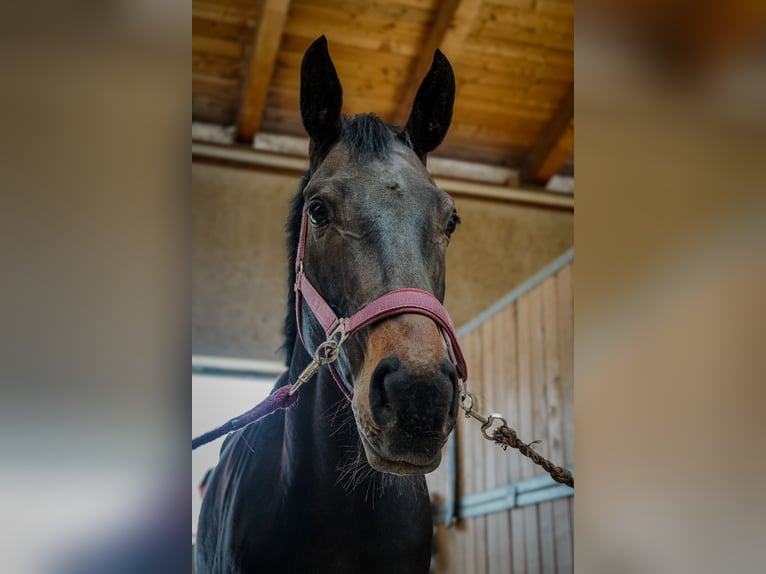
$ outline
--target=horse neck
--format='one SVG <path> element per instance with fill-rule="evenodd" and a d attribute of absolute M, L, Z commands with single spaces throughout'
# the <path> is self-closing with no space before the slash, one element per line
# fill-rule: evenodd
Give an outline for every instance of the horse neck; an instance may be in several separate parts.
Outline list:
<path fill-rule="evenodd" d="M 284 444 L 284 471 L 290 474 L 300 474 L 334 484 L 337 479 L 339 465 L 349 458 L 349 453 L 361 449 L 360 440 L 354 424 L 350 405 L 337 387 L 327 368 L 322 368 L 313 379 L 301 387 L 299 401 L 285 413 Z M 311 360 L 300 343 L 296 342 L 289 377 L 292 382 Z"/>

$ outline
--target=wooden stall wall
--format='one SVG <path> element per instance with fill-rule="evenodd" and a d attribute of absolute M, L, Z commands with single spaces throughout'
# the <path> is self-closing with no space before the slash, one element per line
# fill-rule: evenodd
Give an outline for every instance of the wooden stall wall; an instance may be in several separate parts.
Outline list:
<path fill-rule="evenodd" d="M 539 440 L 536 450 L 556 464 L 574 467 L 573 317 L 572 260 L 562 266 L 556 266 L 547 278 L 539 277 L 536 285 L 517 296 L 511 295 L 500 310 L 462 336 L 461 342 L 469 368 L 469 388 L 477 395 L 480 413 L 501 412 L 523 441 Z M 505 574 L 570 573 L 573 569 L 573 496 L 565 496 L 552 500 L 461 520 L 451 527 L 438 525 L 435 544 L 434 566 L 437 573 L 484 574 Z M 505 451 L 482 437 L 478 421 L 460 416 L 456 431 L 459 497 L 463 497 L 545 474 L 543 470 L 514 450 Z M 437 501 L 450 499 L 449 465 L 446 459 L 437 471 L 428 476 L 430 491 Z"/>

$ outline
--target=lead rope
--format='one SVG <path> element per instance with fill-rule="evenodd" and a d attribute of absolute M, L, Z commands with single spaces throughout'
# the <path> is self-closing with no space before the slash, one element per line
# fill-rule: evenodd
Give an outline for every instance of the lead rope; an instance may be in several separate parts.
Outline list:
<path fill-rule="evenodd" d="M 300 374 L 294 383 L 279 388 L 254 407 L 238 416 L 231 419 L 222 425 L 197 437 L 192 440 L 192 450 L 209 443 L 224 435 L 244 427 L 265 417 L 279 410 L 285 410 L 291 407 L 299 398 L 298 389 L 312 378 L 321 366 L 333 363 L 339 356 L 340 347 L 348 336 L 344 331 L 344 323 L 341 319 L 339 327 L 317 348 L 311 361 Z"/>
<path fill-rule="evenodd" d="M 568 470 L 556 465 L 542 456 L 534 450 L 534 444 L 538 442 L 525 443 L 518 438 L 516 431 L 508 426 L 506 421 L 500 413 L 493 413 L 485 417 L 474 411 L 475 399 L 474 394 L 463 389 L 460 398 L 460 406 L 465 412 L 465 418 L 474 418 L 482 423 L 481 430 L 484 438 L 494 442 L 505 450 L 509 447 L 516 449 L 522 454 L 547 471 L 554 481 L 574 488 L 574 479 L 572 473 Z M 490 433 L 488 432 L 496 421 L 502 423 Z"/>

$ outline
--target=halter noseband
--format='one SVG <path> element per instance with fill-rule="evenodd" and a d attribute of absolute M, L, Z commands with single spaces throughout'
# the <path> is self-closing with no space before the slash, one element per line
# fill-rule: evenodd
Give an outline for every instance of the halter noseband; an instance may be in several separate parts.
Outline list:
<path fill-rule="evenodd" d="M 352 400 L 352 394 L 342 380 L 333 363 L 337 357 L 342 343 L 350 336 L 368 326 L 389 316 L 410 313 L 424 315 L 435 322 L 443 335 L 450 360 L 453 364 L 461 381 L 467 381 L 467 369 L 452 321 L 448 313 L 436 297 L 426 291 L 412 288 L 397 289 L 386 293 L 347 318 L 339 318 L 306 276 L 303 270 L 303 264 L 307 231 L 307 213 L 303 212 L 295 266 L 296 279 L 294 287 L 295 295 L 297 329 L 300 339 L 307 351 L 311 354 L 303 338 L 302 329 L 302 310 L 301 299 L 305 300 L 318 322 L 324 330 L 327 340 L 321 344 L 314 354 L 314 360 L 293 386 L 293 393 L 302 384 L 311 378 L 322 364 L 328 364 L 334 380 L 348 400 Z"/>

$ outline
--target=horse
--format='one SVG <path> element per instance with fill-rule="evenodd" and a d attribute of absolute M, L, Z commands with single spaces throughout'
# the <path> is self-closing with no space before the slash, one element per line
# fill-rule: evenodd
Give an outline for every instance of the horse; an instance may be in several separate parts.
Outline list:
<path fill-rule="evenodd" d="M 443 446 L 457 419 L 460 370 L 444 328 L 444 310 L 429 314 L 417 309 L 380 318 L 347 338 L 332 368 L 321 368 L 313 381 L 301 387 L 298 403 L 226 436 L 218 462 L 207 483 L 198 526 L 196 560 L 198 573 L 286 572 L 291 573 L 428 573 L 433 530 L 430 501 L 424 475 L 438 467 Z M 426 293 L 438 308 L 445 297 L 445 252 L 459 220 L 453 199 L 436 186 L 426 169 L 426 156 L 442 142 L 451 121 L 455 91 L 454 70 L 438 49 L 418 91 L 405 128 L 390 127 L 373 114 L 342 115 L 342 90 L 324 35 L 309 45 L 301 65 L 300 112 L 309 140 L 309 167 L 291 204 L 287 227 L 290 264 L 288 315 L 285 324 L 286 373 L 276 381 L 273 392 L 298 379 L 328 335 L 315 310 L 295 286 L 304 277 L 337 317 L 348 317 L 390 292 Z"/>

